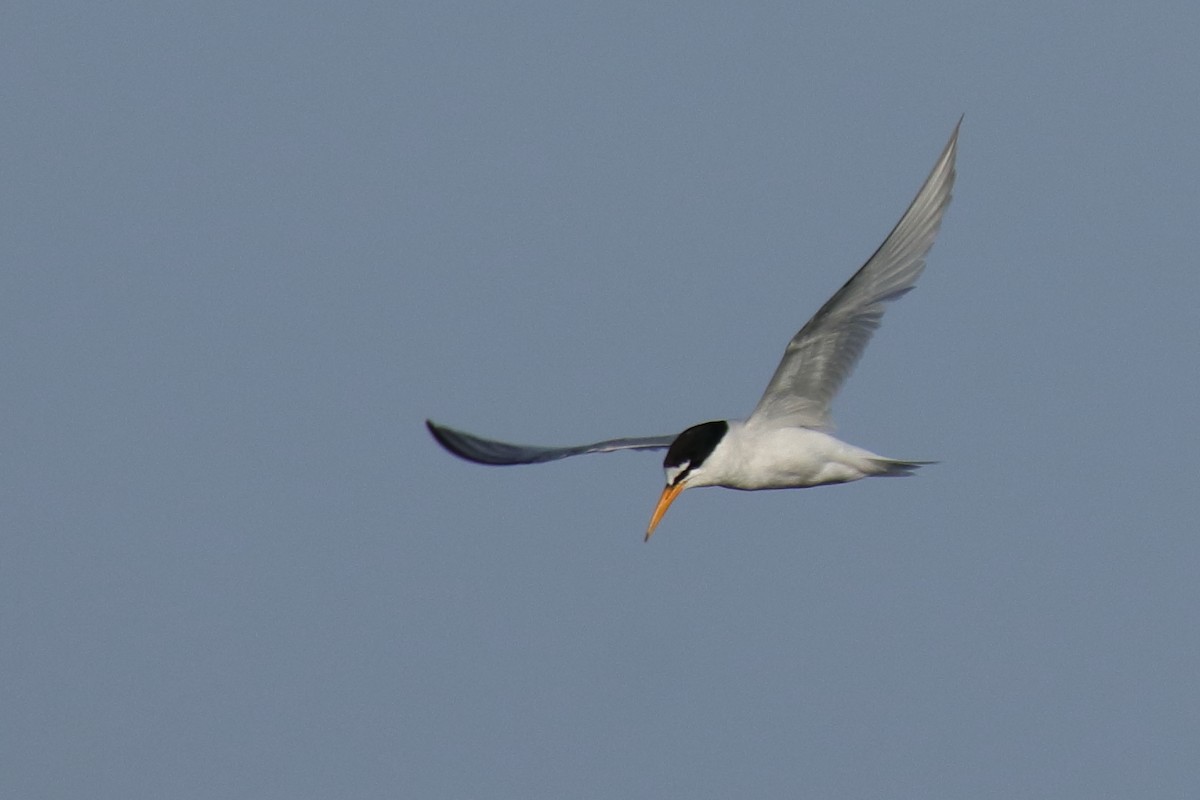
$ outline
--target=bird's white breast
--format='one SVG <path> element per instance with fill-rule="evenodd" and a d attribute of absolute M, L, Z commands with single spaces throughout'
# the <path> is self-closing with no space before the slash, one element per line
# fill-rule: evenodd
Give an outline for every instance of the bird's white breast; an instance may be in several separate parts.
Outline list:
<path fill-rule="evenodd" d="M 702 473 L 697 475 L 693 485 L 716 485 L 748 490 L 808 487 L 857 480 L 874 472 L 871 459 L 879 457 L 868 451 L 852 446 L 820 431 L 795 427 L 767 427 L 731 421 L 729 430 L 706 461 Z"/>

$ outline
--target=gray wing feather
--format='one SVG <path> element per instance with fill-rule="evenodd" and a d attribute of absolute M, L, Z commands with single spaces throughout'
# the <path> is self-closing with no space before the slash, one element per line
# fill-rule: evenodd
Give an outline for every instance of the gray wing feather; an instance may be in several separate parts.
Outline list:
<path fill-rule="evenodd" d="M 427 428 L 436 441 L 451 453 L 467 460 L 486 465 L 508 465 L 540 463 L 582 454 L 629 450 L 666 449 L 676 436 L 635 437 L 615 439 L 584 445 L 560 447 L 548 447 L 513 444 L 485 438 L 460 431 L 426 420 Z"/>
<path fill-rule="evenodd" d="M 925 265 L 925 258 L 931 248 L 950 200 L 955 176 L 956 146 L 961 117 L 935 166 L 903 216 L 877 250 L 857 272 L 841 287 L 791 340 L 780 363 L 749 421 L 824 429 L 831 428 L 830 408 L 833 398 L 846 380 L 882 319 L 886 303 L 902 296 L 913 288 Z"/>

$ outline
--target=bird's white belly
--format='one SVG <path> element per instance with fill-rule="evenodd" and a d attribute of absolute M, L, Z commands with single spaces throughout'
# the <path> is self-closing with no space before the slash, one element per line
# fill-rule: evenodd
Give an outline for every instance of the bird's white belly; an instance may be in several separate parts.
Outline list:
<path fill-rule="evenodd" d="M 874 454 L 843 442 L 825 433 L 803 428 L 786 428 L 759 430 L 742 426 L 725 453 L 716 453 L 724 467 L 719 485 L 746 490 L 800 488 L 857 480 L 871 474 Z"/>

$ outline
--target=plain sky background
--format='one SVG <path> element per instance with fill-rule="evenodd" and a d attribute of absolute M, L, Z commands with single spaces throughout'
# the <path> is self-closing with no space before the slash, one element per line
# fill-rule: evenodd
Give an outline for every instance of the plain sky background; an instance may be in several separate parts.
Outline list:
<path fill-rule="evenodd" d="M 1003 798 L 1194 797 L 1200 782 L 1200 367 L 1200 57 L 1196 3 L 461 3 L 8 2 L 0 16 L 0 356 L 0 796 L 15 798 Z M 790 492 L 693 491 L 681 496 L 648 546 L 640 538 L 662 485 L 661 454 L 622 453 L 528 468 L 488 469 L 450 458 L 426 436 L 424 417 L 509 440 L 553 444 L 666 432 L 751 410 L 791 335 L 876 247 L 903 211 L 964 111 L 955 197 L 919 288 L 893 307 L 835 408 L 843 438 L 889 456 L 942 461 L 914 478 Z"/>

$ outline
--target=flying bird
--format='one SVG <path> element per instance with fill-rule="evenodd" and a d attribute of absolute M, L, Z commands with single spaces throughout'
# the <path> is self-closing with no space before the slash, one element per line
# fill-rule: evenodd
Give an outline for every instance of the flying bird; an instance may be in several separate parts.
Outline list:
<path fill-rule="evenodd" d="M 445 449 L 466 460 L 489 465 L 535 464 L 578 455 L 626 450 L 668 449 L 664 461 L 665 484 L 644 536 L 647 542 L 668 508 L 685 488 L 715 486 L 744 490 L 803 488 L 854 481 L 867 477 L 907 476 L 927 462 L 887 458 L 832 437 L 831 403 L 880 324 L 886 305 L 914 288 L 951 199 L 960 119 L 932 170 L 903 216 L 865 264 L 830 298 L 789 342 L 783 357 L 753 412 L 744 420 L 720 420 L 701 423 L 674 435 L 612 439 L 585 445 L 553 447 L 512 444 L 477 436 L 426 420 L 427 429 Z"/>

